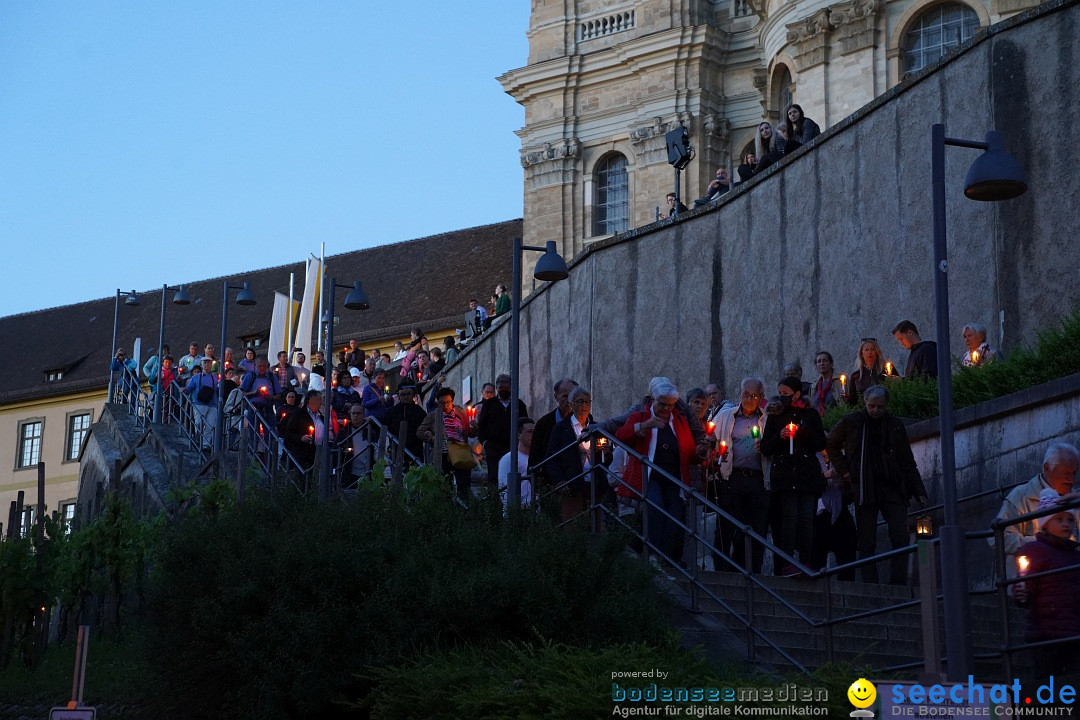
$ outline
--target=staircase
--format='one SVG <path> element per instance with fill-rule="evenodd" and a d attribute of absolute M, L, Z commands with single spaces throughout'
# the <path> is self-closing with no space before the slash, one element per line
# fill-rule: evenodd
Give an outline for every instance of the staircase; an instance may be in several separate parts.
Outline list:
<path fill-rule="evenodd" d="M 894 676 L 904 672 L 914 675 L 921 671 L 923 658 L 921 607 L 917 605 L 845 622 L 832 627 L 832 661 L 849 664 L 870 671 L 917 663 L 914 669 L 890 672 Z M 830 662 L 825 628 L 813 628 L 786 606 L 763 589 L 755 586 L 752 594 L 753 626 L 810 671 Z M 740 620 L 702 590 L 698 590 L 699 623 L 722 629 L 737 652 L 767 670 L 790 673 L 795 667 L 764 640 L 754 637 L 754 658 L 749 657 L 747 639 L 749 632 Z M 914 587 L 833 580 L 831 584 L 831 618 L 836 619 L 919 599 L 919 589 Z M 763 583 L 812 619 L 825 619 L 824 580 L 759 576 Z M 972 639 L 975 655 L 997 651 L 1002 643 L 997 595 L 971 596 Z M 746 617 L 748 603 L 747 580 L 739 573 L 699 571 L 698 581 L 741 616 Z M 981 679 L 996 679 L 1003 674 L 1000 659 L 976 661 L 976 675 Z M 1022 611 L 1010 608 L 1010 627 L 1015 639 L 1022 630 Z M 690 595 L 689 581 L 677 582 L 682 593 Z M 943 624 L 939 605 L 939 628 Z"/>

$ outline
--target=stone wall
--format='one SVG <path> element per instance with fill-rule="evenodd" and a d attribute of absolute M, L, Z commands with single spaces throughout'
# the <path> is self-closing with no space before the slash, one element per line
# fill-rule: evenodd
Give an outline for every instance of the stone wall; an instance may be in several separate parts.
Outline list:
<path fill-rule="evenodd" d="M 535 415 L 550 410 L 552 380 L 568 375 L 591 387 L 596 415 L 613 415 L 644 394 L 650 376 L 668 374 L 683 391 L 715 380 L 732 396 L 742 375 L 759 374 L 774 383 L 785 360 L 799 359 L 809 372 L 817 349 L 831 350 L 840 372 L 850 372 L 861 336 L 879 337 L 889 359 L 902 368 L 907 356 L 888 334 L 898 320 L 911 318 L 930 339 L 934 336 L 930 155 L 930 124 L 944 121 L 948 134 L 980 140 L 987 129 L 1003 130 L 1007 145 L 1028 170 L 1030 191 L 1016 200 L 995 204 L 973 203 L 962 196 L 963 177 L 978 152 L 950 147 L 946 160 L 953 352 L 960 353 L 960 327 L 975 320 L 990 327 L 990 342 L 1008 351 L 1080 304 L 1079 254 L 1068 199 L 1080 196 L 1076 144 L 1071 142 L 1075 92 L 1080 83 L 1080 3 L 1051 2 L 1002 24 L 930 73 L 881 97 L 760 178 L 737 189 L 716 206 L 589 246 L 573 260 L 569 279 L 534 291 L 522 307 L 522 395 Z M 472 376 L 474 387 L 508 369 L 508 324 L 500 319 L 488 336 L 447 370 L 451 386 L 460 388 L 463 377 Z"/>

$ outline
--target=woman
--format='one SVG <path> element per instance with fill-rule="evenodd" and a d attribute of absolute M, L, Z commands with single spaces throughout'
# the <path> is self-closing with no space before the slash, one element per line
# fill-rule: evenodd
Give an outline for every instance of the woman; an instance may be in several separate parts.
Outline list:
<path fill-rule="evenodd" d="M 768 121 L 764 121 L 759 124 L 755 136 L 755 149 L 754 153 L 758 161 L 753 174 L 759 174 L 782 157 L 782 151 L 778 148 L 772 125 Z"/>
<path fill-rule="evenodd" d="M 746 153 L 743 158 L 743 163 L 738 167 L 737 171 L 741 182 L 746 182 L 754 175 L 757 163 L 757 157 L 753 151 Z"/>
<path fill-rule="evenodd" d="M 453 336 L 446 336 L 443 341 L 445 361 L 447 365 L 452 364 L 456 359 L 458 355 L 458 351 L 455 340 Z"/>
<path fill-rule="evenodd" d="M 245 349 L 244 355 L 244 359 L 240 361 L 238 366 L 245 374 L 251 372 L 256 372 L 256 357 L 255 350 L 249 347 Z"/>
<path fill-rule="evenodd" d="M 819 351 L 815 358 L 815 366 L 819 373 L 819 377 L 811 387 L 808 399 L 820 415 L 824 416 L 828 408 L 841 404 L 844 400 L 842 389 L 842 383 L 833 375 L 834 369 L 833 355 L 826 351 Z"/>
<path fill-rule="evenodd" d="M 449 443 L 463 444 L 468 448 L 468 438 L 476 436 L 478 430 L 470 424 L 466 411 L 454 403 L 455 393 L 451 387 L 441 387 L 437 394 L 439 407 L 428 413 L 415 434 L 421 441 L 433 444 L 436 457 L 441 457 L 442 469 L 445 476 L 454 478 L 458 494 L 461 499 L 467 501 L 471 493 L 471 469 L 456 469 L 449 459 Z"/>
<path fill-rule="evenodd" d="M 395 341 L 394 346 L 394 353 L 392 357 L 392 362 L 396 362 L 403 359 L 407 354 L 407 353 L 403 344 L 401 341 Z"/>
<path fill-rule="evenodd" d="M 295 412 L 300 408 L 299 396 L 296 390 L 290 388 L 284 396 L 282 405 L 279 410 L 279 424 L 284 422 Z"/>
<path fill-rule="evenodd" d="M 772 459 L 770 478 L 772 494 L 777 498 L 780 509 L 780 548 L 793 558 L 797 551 L 799 561 L 806 566 L 811 566 L 814 515 L 817 503 L 826 484 L 816 454 L 825 448 L 826 437 L 820 416 L 802 398 L 802 381 L 790 375 L 779 383 L 778 390 L 782 407 L 778 414 L 771 415 L 764 428 L 760 447 L 762 456 Z M 788 577 L 799 573 L 791 565 L 784 567 L 781 574 Z"/>
<path fill-rule="evenodd" d="M 427 349 L 427 339 L 420 327 L 416 327 L 411 332 L 411 341 L 407 349 L 406 355 L 402 361 L 400 372 L 401 378 L 408 378 L 414 362 L 419 352 Z"/>
<path fill-rule="evenodd" d="M 279 427 L 280 433 L 286 448 L 298 462 L 304 470 L 311 468 L 315 463 L 317 448 L 321 447 L 326 429 L 321 413 L 323 402 L 323 395 L 320 391 L 310 390 L 304 395 L 302 407 L 291 413 Z M 334 442 L 332 431 L 330 441 Z"/>
<path fill-rule="evenodd" d="M 786 141 L 785 153 L 790 152 L 821 134 L 821 130 L 816 122 L 804 116 L 802 108 L 797 104 L 792 104 L 787 108 L 783 124 Z"/>
<path fill-rule="evenodd" d="M 881 385 L 887 376 L 885 370 L 881 349 L 876 338 L 863 338 L 860 346 L 855 368 L 847 382 L 842 384 L 842 391 L 847 403 L 852 406 L 856 406 L 866 389 L 874 385 Z M 896 377 L 896 372 L 893 368 L 891 375 Z"/>
<path fill-rule="evenodd" d="M 986 340 L 987 331 L 985 326 L 977 323 L 970 323 L 965 325 L 962 332 L 963 338 L 967 351 L 961 359 L 962 365 L 966 367 L 974 367 L 994 362 L 1001 359 L 1001 353 L 989 345 Z"/>
<path fill-rule="evenodd" d="M 647 458 L 664 471 L 679 481 L 674 482 L 662 475 L 646 471 L 641 462 L 634 457 L 628 459 L 623 479 L 630 487 L 620 484 L 616 493 L 638 499 L 642 497 L 643 480 L 648 474 L 648 482 L 644 492 L 649 502 L 646 510 L 648 527 L 647 540 L 653 549 L 665 555 L 669 562 L 683 564 L 683 529 L 657 508 L 662 508 L 668 514 L 681 520 L 684 516 L 684 502 L 681 494 L 689 489 L 691 481 L 690 465 L 697 462 L 697 448 L 686 415 L 678 408 L 679 392 L 667 378 L 656 378 L 651 385 L 651 398 L 642 410 L 630 414 L 623 426 L 616 433 L 616 438 Z"/>

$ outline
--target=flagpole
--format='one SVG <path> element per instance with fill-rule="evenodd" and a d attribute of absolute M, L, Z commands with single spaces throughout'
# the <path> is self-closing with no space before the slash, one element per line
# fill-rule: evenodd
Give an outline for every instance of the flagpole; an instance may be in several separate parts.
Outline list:
<path fill-rule="evenodd" d="M 332 349 L 326 349 L 323 345 L 322 319 L 323 315 L 323 298 L 325 283 L 325 242 L 320 243 L 320 274 L 318 303 L 318 312 L 316 317 L 317 337 L 317 346 L 319 350 L 322 350 L 329 355 Z M 327 357 L 326 362 L 332 364 L 332 358 Z"/>
<path fill-rule="evenodd" d="M 290 365 L 294 362 L 294 350 L 295 340 L 293 328 L 295 322 L 293 306 L 294 288 L 294 273 L 290 271 L 289 294 L 289 298 L 286 316 L 287 320 L 285 336 L 286 344 L 285 350 L 287 351 Z"/>

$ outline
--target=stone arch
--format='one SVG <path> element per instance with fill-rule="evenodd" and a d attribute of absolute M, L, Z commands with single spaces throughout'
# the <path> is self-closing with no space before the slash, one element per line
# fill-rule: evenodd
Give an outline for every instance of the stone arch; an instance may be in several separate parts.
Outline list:
<path fill-rule="evenodd" d="M 765 114 L 766 119 L 775 124 L 788 103 L 794 102 L 798 73 L 794 62 L 787 54 L 780 53 L 773 60 L 769 75 L 768 96 L 768 103 Z"/>
<path fill-rule="evenodd" d="M 606 144 L 587 153 L 583 159 L 587 169 L 584 185 L 585 204 L 589 211 L 586 215 L 586 237 L 605 236 L 628 229 L 631 223 L 632 173 L 632 161 L 633 153 L 612 144 Z"/>
<path fill-rule="evenodd" d="M 903 48 L 904 40 L 913 23 L 926 12 L 938 6 L 954 4 L 962 5 L 974 12 L 978 18 L 979 30 L 986 28 L 990 23 L 990 16 L 984 4 L 979 2 L 972 3 L 966 0 L 917 0 L 911 7 L 907 8 L 897 21 L 890 34 L 886 50 L 886 55 L 888 62 L 888 83 L 893 85 L 899 82 L 903 74 Z"/>

